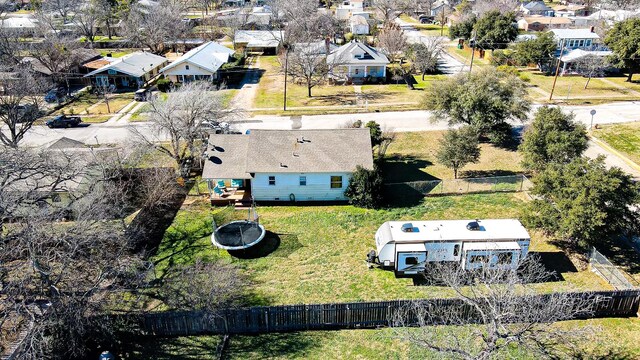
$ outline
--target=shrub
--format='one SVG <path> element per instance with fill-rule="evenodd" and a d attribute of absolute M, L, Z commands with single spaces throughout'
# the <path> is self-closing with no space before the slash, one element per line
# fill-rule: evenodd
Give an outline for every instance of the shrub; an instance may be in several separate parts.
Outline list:
<path fill-rule="evenodd" d="M 358 166 L 351 178 L 348 186 L 345 192 L 345 196 L 349 197 L 349 202 L 356 206 L 366 208 L 379 208 L 383 202 L 382 192 L 383 194 L 383 180 L 379 168 L 376 166 L 371 170 Z"/>
<path fill-rule="evenodd" d="M 495 66 L 500 66 L 513 65 L 514 63 L 513 54 L 511 51 L 499 49 L 494 51 L 490 59 L 491 64 Z"/>
<path fill-rule="evenodd" d="M 168 79 L 166 79 L 162 78 L 164 79 L 159 79 L 156 84 L 158 88 L 158 90 L 162 92 L 166 92 L 169 90 L 171 83 L 172 82 Z"/>

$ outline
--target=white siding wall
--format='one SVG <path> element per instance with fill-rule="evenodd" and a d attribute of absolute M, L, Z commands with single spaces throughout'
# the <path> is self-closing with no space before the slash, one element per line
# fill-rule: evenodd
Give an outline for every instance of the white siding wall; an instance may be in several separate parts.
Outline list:
<path fill-rule="evenodd" d="M 349 200 L 343 195 L 349 183 L 350 173 L 288 173 L 274 174 L 260 173 L 255 175 L 251 182 L 252 194 L 255 200 L 270 201 L 275 201 L 277 197 L 281 201 L 290 201 L 290 194 L 294 194 L 296 201 L 322 201 Z M 342 176 L 342 188 L 330 188 L 331 176 Z M 276 185 L 269 185 L 269 176 L 275 176 L 276 181 Z M 300 176 L 306 176 L 306 186 L 300 186 Z"/>
<path fill-rule="evenodd" d="M 178 75 L 213 75 L 214 73 L 195 65 L 187 63 L 183 63 L 179 65 L 164 72 L 165 76 Z M 187 64 L 189 67 L 188 71 L 186 68 Z"/>

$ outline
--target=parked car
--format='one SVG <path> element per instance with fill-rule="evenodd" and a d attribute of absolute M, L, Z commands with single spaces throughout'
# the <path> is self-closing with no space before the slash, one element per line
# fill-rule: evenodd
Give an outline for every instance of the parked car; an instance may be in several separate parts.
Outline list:
<path fill-rule="evenodd" d="M 73 116 L 69 117 L 65 115 L 59 115 L 48 121 L 47 120 L 46 125 L 50 128 L 66 128 L 75 127 L 79 125 L 82 121 L 80 117 L 75 117 Z"/>
<path fill-rule="evenodd" d="M 67 90 L 63 87 L 60 87 L 49 90 L 45 96 L 45 101 L 49 103 L 62 102 L 66 99 L 67 95 Z"/>
<path fill-rule="evenodd" d="M 435 17 L 433 16 L 425 15 L 421 15 L 418 19 L 421 24 L 433 24 L 435 21 Z"/>
<path fill-rule="evenodd" d="M 134 94 L 134 100 L 137 101 L 145 101 L 149 100 L 151 93 L 150 89 L 138 89 Z"/>

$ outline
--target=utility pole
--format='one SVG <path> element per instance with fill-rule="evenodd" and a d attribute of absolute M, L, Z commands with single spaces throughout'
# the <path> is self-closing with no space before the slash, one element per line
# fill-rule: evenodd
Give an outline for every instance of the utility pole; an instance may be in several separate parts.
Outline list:
<path fill-rule="evenodd" d="M 565 44 L 565 40 L 563 39 L 562 41 L 561 52 L 557 62 L 554 80 L 550 94 L 549 100 L 552 100 L 553 95 L 555 88 L 559 72 L 560 65 L 562 57 L 564 52 Z"/>
<path fill-rule="evenodd" d="M 287 85 L 288 65 L 289 45 L 285 45 L 285 63 L 284 84 L 284 96 L 283 107 L 283 111 L 287 111 Z"/>
<path fill-rule="evenodd" d="M 470 74 L 471 74 L 475 52 L 476 43 L 477 43 L 476 39 L 477 35 L 477 30 L 474 30 L 474 32 L 472 38 L 473 43 L 472 50 L 472 54 L 470 68 Z"/>

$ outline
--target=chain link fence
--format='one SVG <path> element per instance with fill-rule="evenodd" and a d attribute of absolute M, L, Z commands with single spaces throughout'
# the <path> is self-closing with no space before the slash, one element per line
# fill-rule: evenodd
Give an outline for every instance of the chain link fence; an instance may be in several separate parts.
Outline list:
<path fill-rule="evenodd" d="M 589 258 L 589 263 L 591 270 L 603 278 L 617 290 L 625 290 L 637 288 L 637 283 L 633 283 L 614 265 L 602 254 L 594 247 L 592 247 Z"/>
<path fill-rule="evenodd" d="M 418 181 L 384 184 L 390 192 L 402 191 L 402 188 L 408 189 L 408 188 L 425 196 L 431 196 L 472 193 L 518 192 L 525 192 L 531 189 L 533 185 L 531 181 L 523 174 L 489 177 L 423 181 Z"/>

